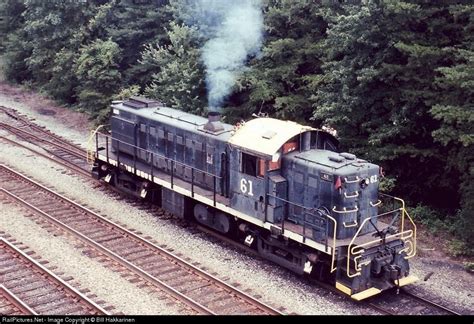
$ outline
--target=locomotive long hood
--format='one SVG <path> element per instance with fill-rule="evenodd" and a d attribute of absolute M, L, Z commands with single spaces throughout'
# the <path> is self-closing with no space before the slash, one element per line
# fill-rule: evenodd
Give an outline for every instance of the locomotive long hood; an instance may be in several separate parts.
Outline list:
<path fill-rule="evenodd" d="M 267 158 L 272 157 L 288 140 L 297 135 L 309 131 L 316 131 L 317 129 L 290 121 L 286 121 L 270 118 L 257 118 L 249 121 L 240 126 L 232 137 L 230 138 L 229 143 L 244 150 Z"/>

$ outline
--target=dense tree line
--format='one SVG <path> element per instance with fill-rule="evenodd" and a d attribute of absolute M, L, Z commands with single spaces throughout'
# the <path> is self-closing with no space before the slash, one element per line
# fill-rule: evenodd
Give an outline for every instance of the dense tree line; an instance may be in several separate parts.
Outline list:
<path fill-rule="evenodd" d="M 474 130 L 474 6 L 468 2 L 367 0 L 357 4 L 353 1 L 277 0 L 261 0 L 264 22 L 264 42 L 259 54 L 248 58 L 247 67 L 239 74 L 232 93 L 225 99 L 224 110 L 228 122 L 249 118 L 255 112 L 280 118 L 291 119 L 318 127 L 328 125 L 337 129 L 343 148 L 383 166 L 386 174 L 383 185 L 385 191 L 407 198 L 412 205 L 421 204 L 416 210 L 422 219 L 436 222 L 451 230 L 469 251 L 474 244 Z M 112 99 L 137 94 L 158 98 L 169 106 L 200 114 L 207 111 L 205 69 L 201 57 L 202 47 L 212 27 L 197 23 L 196 19 L 210 0 L 99 0 L 65 1 L 5 0 L 0 5 L 0 38 L 8 79 L 43 91 L 59 101 L 77 108 L 103 122 L 108 113 L 108 104 Z"/>

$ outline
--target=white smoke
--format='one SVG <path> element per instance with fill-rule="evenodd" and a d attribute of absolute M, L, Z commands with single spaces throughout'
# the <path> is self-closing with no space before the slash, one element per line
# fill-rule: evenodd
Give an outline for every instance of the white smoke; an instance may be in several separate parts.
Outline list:
<path fill-rule="evenodd" d="M 218 1 L 214 0 L 202 0 L 201 5 L 206 5 L 206 11 L 211 11 L 211 16 L 218 19 L 212 19 L 212 26 L 206 26 L 210 34 L 210 38 L 204 45 L 202 49 L 202 58 L 206 68 L 206 80 L 208 92 L 208 102 L 210 110 L 216 110 L 221 106 L 224 100 L 230 93 L 237 77 L 239 73 L 244 69 L 246 60 L 251 56 L 258 54 L 260 50 L 262 41 L 263 19 L 260 0 L 246 0 L 232 1 L 222 0 Z M 204 22 L 209 25 L 209 18 Z"/>

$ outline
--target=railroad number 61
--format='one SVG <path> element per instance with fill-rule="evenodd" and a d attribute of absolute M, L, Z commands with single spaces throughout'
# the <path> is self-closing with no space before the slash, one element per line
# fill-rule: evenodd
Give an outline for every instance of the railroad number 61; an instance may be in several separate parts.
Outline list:
<path fill-rule="evenodd" d="M 252 181 L 244 179 L 241 179 L 240 184 L 240 190 L 243 192 L 241 193 L 247 194 L 247 192 L 249 196 L 253 196 L 253 190 Z"/>

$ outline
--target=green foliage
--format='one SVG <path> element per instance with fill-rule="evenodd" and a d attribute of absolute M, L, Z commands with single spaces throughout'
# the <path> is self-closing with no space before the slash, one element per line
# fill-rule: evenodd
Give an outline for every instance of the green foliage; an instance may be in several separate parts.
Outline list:
<path fill-rule="evenodd" d="M 204 75 L 203 68 L 200 59 L 200 54 L 197 43 L 199 40 L 196 29 L 182 25 L 172 23 L 167 33 L 171 44 L 162 46 L 158 45 L 148 45 L 143 52 L 142 58 L 140 63 L 146 65 L 152 65 L 159 67 L 159 71 L 152 75 L 152 82 L 145 88 L 145 94 L 150 97 L 158 99 L 171 107 L 199 114 L 203 114 L 206 106 Z"/>
<path fill-rule="evenodd" d="M 388 193 L 392 192 L 396 185 L 396 180 L 395 178 L 387 177 L 382 177 L 379 183 L 379 190 L 384 193 Z"/>
<path fill-rule="evenodd" d="M 466 262 L 464 265 L 465 270 L 471 273 L 474 273 L 474 262 Z"/>
<path fill-rule="evenodd" d="M 439 211 L 424 205 L 419 204 L 414 208 L 408 208 L 408 213 L 412 216 L 416 223 L 422 224 L 427 227 L 427 229 L 433 233 L 433 234 L 444 231 L 450 231 L 450 225 L 447 220 L 448 218 Z"/>
<path fill-rule="evenodd" d="M 8 36 L 13 33 L 17 33 L 23 26 L 23 21 L 22 14 L 25 8 L 22 0 L 3 0 L 0 4 L 0 54 L 6 51 L 6 45 L 9 41 Z"/>
<path fill-rule="evenodd" d="M 463 39 L 467 22 L 452 24 L 453 16 L 445 6 L 437 4 L 420 6 L 400 1 L 369 2 L 365 5 L 343 5 L 328 9 L 325 18 L 329 23 L 326 37 L 323 43 L 323 72 L 313 83 L 314 94 L 311 98 L 314 108 L 313 119 L 336 127 L 341 137 L 343 147 L 348 148 L 365 158 L 382 165 L 388 174 L 397 180 L 393 193 L 408 198 L 409 202 L 422 202 L 440 208 L 458 208 L 459 197 L 460 170 L 447 166 L 446 157 L 451 156 L 449 150 L 441 145 L 433 137 L 439 129 L 440 124 L 432 109 L 449 90 L 442 89 L 437 82 L 440 75 L 453 62 L 448 48 L 455 46 L 465 46 Z M 464 101 L 470 94 L 466 91 L 460 90 L 457 94 Z M 455 163 L 466 163 L 464 159 Z"/>
<path fill-rule="evenodd" d="M 87 18 L 89 4 L 86 2 L 73 1 L 73 2 L 49 1 L 43 1 L 25 0 L 25 11 L 23 15 L 25 19 L 24 31 L 26 35 L 26 40 L 29 41 L 32 47 L 32 55 L 26 58 L 26 63 L 34 81 L 41 86 L 47 86 L 49 81 L 55 72 L 53 70 L 56 66 L 53 58 L 59 52 L 68 44 L 75 30 L 84 24 Z"/>
<path fill-rule="evenodd" d="M 79 103 L 79 107 L 92 114 L 93 117 L 99 116 L 101 112 L 108 109 L 112 96 L 120 89 L 121 81 L 121 74 L 118 68 L 118 62 L 120 58 L 120 48 L 116 43 L 110 40 L 105 41 L 97 40 L 90 44 L 81 48 L 79 56 L 75 62 L 75 73 L 81 81 L 76 90 L 78 94 Z"/>
<path fill-rule="evenodd" d="M 269 1 L 265 11 L 264 19 L 265 27 L 265 43 L 261 55 L 250 62 L 251 68 L 241 76 L 234 98 L 236 109 L 233 109 L 233 114 L 245 119 L 253 113 L 262 112 L 280 118 L 293 120 L 308 123 L 308 118 L 312 112 L 311 102 L 308 100 L 312 94 L 313 89 L 311 85 L 319 78 L 321 51 L 320 44 L 324 37 L 327 25 L 322 16 L 321 5 L 311 1 L 302 0 L 296 1 L 282 0 L 284 1 Z"/>
<path fill-rule="evenodd" d="M 474 256 L 474 250 L 471 245 L 468 244 L 464 241 L 462 241 L 458 239 L 453 239 L 449 242 L 448 247 L 448 252 L 452 255 L 456 257 L 461 256 Z"/>
<path fill-rule="evenodd" d="M 408 208 L 408 212 L 414 219 L 415 223 L 422 224 L 429 231 L 433 234 L 440 234 L 444 233 L 450 235 L 450 240 L 448 244 L 448 250 L 451 255 L 456 256 L 474 256 L 473 238 L 472 219 L 470 221 L 466 221 L 466 217 L 459 215 L 466 211 L 459 211 L 453 215 L 449 214 L 449 211 L 442 211 L 420 204 L 413 208 Z"/>
<path fill-rule="evenodd" d="M 458 250 L 465 251 L 474 245 L 474 229 L 472 225 L 474 221 L 474 32 L 474 7 L 470 5 L 450 6 L 449 11 L 452 18 L 452 24 L 459 30 L 458 43 L 447 46 L 442 50 L 449 55 L 449 64 L 435 69 L 438 73 L 435 82 L 439 90 L 438 100 L 432 107 L 430 112 L 435 120 L 439 121 L 439 127 L 432 132 L 433 139 L 443 147 L 447 157 L 445 168 L 450 173 L 457 172 L 457 187 L 460 198 L 461 209 L 457 216 L 457 235 L 463 240 L 454 245 L 454 249 L 465 246 Z"/>
<path fill-rule="evenodd" d="M 144 69 L 138 62 L 146 45 L 152 43 L 168 43 L 165 27 L 169 24 L 171 18 L 171 14 L 167 9 L 165 5 L 166 1 L 157 0 L 138 2 L 130 0 L 123 0 L 107 5 L 112 7 L 108 13 L 102 17 L 103 23 L 103 31 L 106 31 L 108 37 L 118 44 L 121 49 L 120 68 L 127 84 L 138 84 L 143 88 L 151 79 L 151 75 L 156 71 Z"/>
<path fill-rule="evenodd" d="M 114 99 L 117 100 L 125 100 L 131 97 L 140 95 L 140 86 L 138 85 L 132 85 L 128 87 L 120 90 L 120 92 L 114 96 Z"/>
<path fill-rule="evenodd" d="M 30 74 L 25 63 L 25 59 L 28 58 L 31 53 L 32 47 L 25 39 L 26 34 L 24 30 L 24 19 L 23 15 L 25 8 L 23 0 L 5 0 L 0 3 L 0 53 L 3 52 L 5 61 L 4 68 L 5 79 L 15 82 L 20 82 L 29 78 Z"/>

